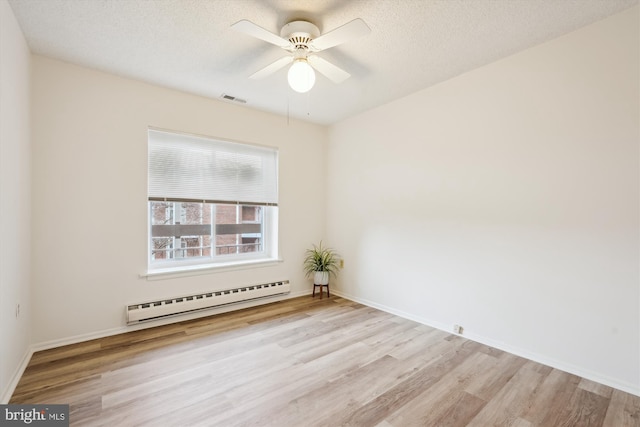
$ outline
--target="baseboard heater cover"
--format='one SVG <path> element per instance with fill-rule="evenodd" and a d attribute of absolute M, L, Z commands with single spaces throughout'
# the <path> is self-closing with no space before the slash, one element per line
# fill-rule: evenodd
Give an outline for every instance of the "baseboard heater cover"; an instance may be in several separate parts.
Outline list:
<path fill-rule="evenodd" d="M 130 325 L 146 321 L 222 306 L 266 297 L 290 293 L 290 287 L 289 280 L 262 284 L 209 292 L 180 297 L 134 304 L 126 306 L 127 324 Z"/>

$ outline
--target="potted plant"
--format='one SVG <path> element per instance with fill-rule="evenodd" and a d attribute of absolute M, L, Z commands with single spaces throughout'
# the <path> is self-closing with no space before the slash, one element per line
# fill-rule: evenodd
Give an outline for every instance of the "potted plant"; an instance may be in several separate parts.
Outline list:
<path fill-rule="evenodd" d="M 303 264 L 305 273 L 307 277 L 313 276 L 315 285 L 327 285 L 329 282 L 329 276 L 331 275 L 336 276 L 339 268 L 339 259 L 337 254 L 333 249 L 324 247 L 322 246 L 322 242 L 317 246 L 314 244 L 312 248 L 306 250 Z"/>

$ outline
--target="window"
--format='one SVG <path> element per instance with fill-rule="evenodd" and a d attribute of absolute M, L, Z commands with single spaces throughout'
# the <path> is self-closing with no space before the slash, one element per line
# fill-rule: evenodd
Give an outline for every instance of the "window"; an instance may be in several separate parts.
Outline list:
<path fill-rule="evenodd" d="M 277 150 L 155 130 L 149 130 L 148 174 L 149 186 L 148 194 L 149 216 L 149 270 L 174 268 L 196 265 L 224 265 L 245 262 L 277 259 Z"/>
<path fill-rule="evenodd" d="M 154 262 L 158 260 L 197 259 L 205 259 L 211 256 L 212 242 L 211 204 L 202 203 L 150 201 L 151 215 L 151 258 Z"/>

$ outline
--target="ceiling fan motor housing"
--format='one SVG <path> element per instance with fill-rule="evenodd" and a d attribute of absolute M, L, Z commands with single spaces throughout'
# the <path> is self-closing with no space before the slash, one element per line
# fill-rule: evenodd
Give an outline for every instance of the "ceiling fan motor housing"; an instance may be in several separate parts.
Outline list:
<path fill-rule="evenodd" d="M 318 27 L 311 23 L 306 21 L 293 21 L 283 26 L 280 35 L 291 42 L 294 46 L 296 50 L 302 49 L 307 50 L 309 49 L 309 45 L 312 40 L 320 36 L 320 32 Z"/>

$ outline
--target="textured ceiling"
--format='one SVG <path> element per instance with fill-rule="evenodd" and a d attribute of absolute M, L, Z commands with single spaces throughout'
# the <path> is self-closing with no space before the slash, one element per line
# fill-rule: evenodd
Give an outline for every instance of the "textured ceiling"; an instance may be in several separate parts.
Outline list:
<path fill-rule="evenodd" d="M 219 98 L 223 93 L 247 100 L 246 106 L 323 124 L 333 123 L 564 34 L 638 4 L 638 0 L 271 0 L 9 0 L 32 52 L 90 67 L 213 98 Z M 312 21 L 323 33 L 360 17 L 372 28 L 369 35 L 320 53 L 325 58 L 351 73 L 352 77 L 337 86 L 319 74 L 315 86 L 307 95 L 293 92 L 286 83 L 286 68 L 262 80 L 249 80 L 248 76 L 282 56 L 284 51 L 277 47 L 234 31 L 229 26 L 242 19 L 247 19 L 275 33 L 290 20 L 301 19 Z"/>

